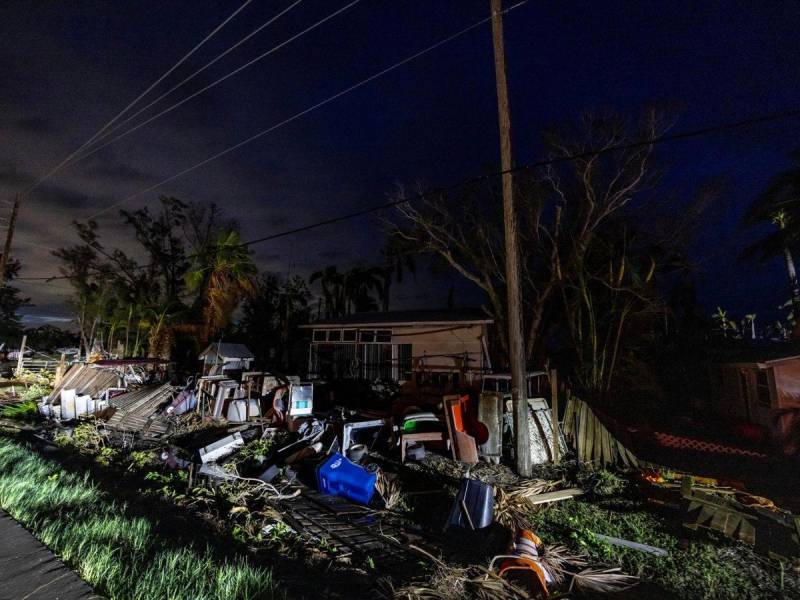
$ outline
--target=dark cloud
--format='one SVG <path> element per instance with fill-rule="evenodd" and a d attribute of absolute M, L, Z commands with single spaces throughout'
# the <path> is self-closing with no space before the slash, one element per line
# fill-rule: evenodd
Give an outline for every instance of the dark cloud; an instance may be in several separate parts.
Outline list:
<path fill-rule="evenodd" d="M 350 252 L 342 250 L 334 249 L 328 249 L 320 251 L 315 254 L 320 258 L 327 261 L 337 261 L 349 259 L 353 256 Z"/>
<path fill-rule="evenodd" d="M 61 213 L 78 219 L 86 215 L 86 211 L 102 209 L 115 199 L 107 194 L 96 194 L 90 195 L 76 190 L 61 186 L 48 184 L 43 184 L 34 191 L 31 197 L 35 203 L 33 211 L 38 213 L 41 208 L 58 208 Z"/>
<path fill-rule="evenodd" d="M 8 167 L 0 166 L 0 185 L 5 185 L 16 188 L 21 188 L 29 185 L 36 180 L 30 175 L 21 172 L 13 166 Z"/>
<path fill-rule="evenodd" d="M 488 24 L 306 116 L 120 207 L 155 206 L 160 193 L 199 203 L 216 199 L 227 217 L 237 219 L 247 240 L 345 213 L 381 201 L 397 181 L 448 185 L 498 162 L 496 101 L 490 31 Z M 798 96 L 796 70 L 798 7 L 791 3 L 729 4 L 668 5 L 655 19 L 649 3 L 588 4 L 578 20 L 560 3 L 528 3 L 505 20 L 512 111 L 519 162 L 535 160 L 541 152 L 537 133 L 553 123 L 570 120 L 597 106 L 610 106 L 632 118 L 651 98 L 682 99 L 689 109 L 679 128 L 690 129 L 794 106 Z M 37 244 L 62 245 L 73 235 L 69 222 L 88 216 L 280 122 L 419 49 L 487 15 L 488 3 L 452 0 L 433 3 L 383 2 L 380 10 L 363 3 L 295 43 L 73 167 L 67 167 L 34 194 L 19 223 L 24 273 L 50 274 L 59 268 Z M 44 0 L 4 0 L 0 5 L 4 36 L 0 54 L 0 135 L 0 187 L 7 194 L 23 188 L 59 162 L 141 92 L 230 12 L 218 2 L 171 2 L 149 11 L 143 3 L 60 3 L 57 11 Z M 735 206 L 723 216 L 732 223 L 772 174 L 784 166 L 783 153 L 796 143 L 797 132 L 775 128 L 756 137 L 757 147 L 741 136 L 698 140 L 667 151 L 674 179 L 689 185 L 711 172 L 731 173 Z M 310 272 L 326 265 L 379 260 L 380 226 L 361 218 L 259 245 L 258 262 L 277 271 L 294 268 Z M 293 12 L 136 121 L 206 85 L 331 11 L 329 0 L 307 0 Z M 196 55 L 170 81 L 177 81 L 273 14 L 273 3 L 254 3 Z M 736 250 L 708 265 L 718 295 L 726 281 L 752 287 L 759 274 L 742 277 L 742 267 L 729 259 Z M 116 244 L 132 244 L 115 208 L 98 218 L 103 236 Z M 45 286 L 30 294 L 50 310 L 59 303 Z M 425 284 L 444 299 L 447 289 L 432 275 Z"/>
<path fill-rule="evenodd" d="M 83 174 L 88 177 L 104 180 L 111 183 L 149 183 L 155 181 L 156 177 L 130 165 L 119 162 L 107 162 L 99 160 L 83 168 Z"/>
<path fill-rule="evenodd" d="M 16 119 L 13 123 L 13 128 L 21 132 L 39 135 L 49 134 L 54 132 L 55 130 L 51 120 L 40 117 L 26 117 Z"/>

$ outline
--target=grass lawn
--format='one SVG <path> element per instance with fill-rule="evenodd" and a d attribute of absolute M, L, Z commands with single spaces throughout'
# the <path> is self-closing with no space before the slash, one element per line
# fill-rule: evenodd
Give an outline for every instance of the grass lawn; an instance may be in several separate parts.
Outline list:
<path fill-rule="evenodd" d="M 749 545 L 706 532 L 696 534 L 682 527 L 677 514 L 659 514 L 646 504 L 640 496 L 625 486 L 615 486 L 614 493 L 555 503 L 531 515 L 531 524 L 545 543 L 566 543 L 574 549 L 585 552 L 595 561 L 620 567 L 626 572 L 653 583 L 675 598 L 710 599 L 786 599 L 800 597 L 800 581 L 788 566 L 782 579 L 777 565 L 756 554 Z M 597 538 L 594 534 L 602 534 L 646 544 L 668 550 L 668 556 L 661 557 L 635 550 L 613 546 Z"/>
<path fill-rule="evenodd" d="M 0 437 L 0 506 L 28 529 L 99 592 L 111 599 L 140 600 L 162 599 L 167 600 L 189 599 L 196 600 L 268 599 L 285 597 L 277 588 L 268 569 L 248 563 L 247 559 L 223 560 L 211 549 L 177 542 L 162 535 L 156 520 L 130 514 L 126 506 L 114 502 L 106 496 L 88 474 L 80 475 L 66 471 L 55 461 L 43 457 L 35 450 L 20 442 Z"/>

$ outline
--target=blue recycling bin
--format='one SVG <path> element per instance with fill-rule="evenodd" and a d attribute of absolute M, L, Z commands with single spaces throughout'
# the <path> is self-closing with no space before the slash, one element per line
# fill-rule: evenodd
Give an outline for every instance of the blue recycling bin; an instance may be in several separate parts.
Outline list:
<path fill-rule="evenodd" d="M 332 453 L 317 469 L 317 479 L 319 491 L 326 494 L 340 496 L 365 505 L 369 503 L 375 490 L 377 475 L 352 462 L 344 456 L 338 453 Z"/>

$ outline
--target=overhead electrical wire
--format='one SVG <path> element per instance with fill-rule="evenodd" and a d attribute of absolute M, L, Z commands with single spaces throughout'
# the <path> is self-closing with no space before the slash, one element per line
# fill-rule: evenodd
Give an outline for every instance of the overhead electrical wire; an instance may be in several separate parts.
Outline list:
<path fill-rule="evenodd" d="M 245 0 L 245 2 L 241 5 L 172 66 L 157 79 L 143 92 L 127 105 L 123 110 L 118 113 L 77 149 L 35 182 L 22 193 L 25 197 L 42 183 L 54 175 L 77 155 L 91 144 L 111 126 L 134 106 L 160 83 L 187 60 L 254 0 Z"/>
<path fill-rule="evenodd" d="M 106 139 L 144 112 L 196 77 L 270 25 L 286 14 L 302 2 L 304 0 L 296 0 L 293 3 L 268 20 L 244 37 L 221 53 L 213 59 L 162 94 L 116 125 L 95 141 L 99 141 Z M 84 157 L 77 157 L 74 162 L 80 161 Z"/>
<path fill-rule="evenodd" d="M 362 1 L 363 0 L 352 0 L 351 2 L 335 11 L 324 18 L 237 68 L 179 101 L 98 146 L 95 146 L 77 158 L 74 162 L 82 161 L 119 140 L 131 134 L 152 122 L 173 111 L 201 94 L 218 85 L 274 53 L 280 49 L 310 32 Z"/>
<path fill-rule="evenodd" d="M 435 43 L 376 73 L 281 121 L 173 175 L 154 184 L 100 210 L 87 218 L 92 219 L 155 189 L 162 186 L 218 159 L 332 102 L 343 96 L 356 90 L 373 81 L 463 35 L 490 21 L 494 17 L 490 16 L 440 40 Z M 509 12 L 529 1 L 524 0 L 503 10 L 503 14 Z"/>
<path fill-rule="evenodd" d="M 510 168 L 463 179 L 451 186 L 430 189 L 415 195 L 383 203 L 355 211 L 262 237 L 242 242 L 240 246 L 247 247 L 359 217 L 423 199 L 478 182 L 512 173 L 526 171 L 592 157 L 605 155 L 625 150 L 687 140 L 781 121 L 800 117 L 800 108 L 757 116 L 712 126 L 704 127 L 605 147 L 601 149 L 554 157 Z M 55 275 L 47 277 L 15 277 L 14 281 L 47 281 L 63 279 L 70 279 L 70 276 Z M 137 268 L 142 269 L 154 266 L 154 262 Z M 121 271 L 112 269 L 98 272 L 109 273 Z M 191 258 L 199 255 L 193 254 L 186 257 Z"/>

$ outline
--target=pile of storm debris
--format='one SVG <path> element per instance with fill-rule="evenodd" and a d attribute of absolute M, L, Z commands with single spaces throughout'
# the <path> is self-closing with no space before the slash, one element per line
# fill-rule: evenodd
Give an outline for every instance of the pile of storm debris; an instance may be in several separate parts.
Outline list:
<path fill-rule="evenodd" d="M 177 387 L 164 381 L 162 365 L 140 361 L 104 361 L 98 364 L 76 364 L 63 374 L 51 393 L 39 403 L 39 412 L 49 420 L 50 435 L 67 435 L 79 420 L 89 421 L 111 447 L 154 453 L 167 469 L 186 472 L 190 481 L 202 480 L 213 486 L 249 485 L 270 502 L 270 512 L 261 507 L 252 514 L 271 514 L 259 526 L 262 533 L 274 531 L 276 513 L 282 527 L 325 543 L 340 558 L 360 556 L 389 578 L 378 585 L 384 597 L 427 598 L 464 596 L 514 598 L 544 597 L 574 590 L 612 592 L 633 586 L 638 580 L 607 565 L 589 564 L 586 555 L 571 553 L 565 546 L 542 543 L 527 516 L 544 506 L 574 499 L 586 490 L 564 478 L 518 479 L 500 464 L 513 450 L 513 421 L 509 395 L 488 375 L 482 392 L 443 396 L 440 402 L 418 406 L 408 404 L 359 410 L 336 403 L 313 383 L 294 377 L 245 369 L 250 366 L 240 361 L 228 369 L 213 368 Z M 757 514 L 767 510 L 750 496 L 734 496 L 711 485 L 695 485 L 689 477 L 676 484 L 666 483 L 655 466 L 640 461 L 607 430 L 586 404 L 571 398 L 561 425 L 553 418 L 550 402 L 542 397 L 528 399 L 531 454 L 536 464 L 554 463 L 560 457 L 576 457 L 580 462 L 617 463 L 643 474 L 645 484 L 658 488 L 649 495 L 671 494 L 686 504 L 688 528 L 708 527 L 744 541 L 756 542 Z M 436 515 L 423 525 L 396 509 L 404 500 L 401 482 L 438 463 L 451 470 L 456 486 L 445 507 L 431 500 L 429 507 Z M 782 525 L 782 556 L 796 561 L 800 521 L 790 513 L 771 511 L 760 520 Z M 665 550 L 605 535 L 604 542 L 662 556 Z M 472 550 L 470 559 L 455 567 L 453 547 Z M 444 490 L 405 489 L 406 497 L 436 495 Z M 430 577 L 419 579 L 419 560 L 428 562 Z M 247 448 L 265 448 L 253 454 Z"/>

